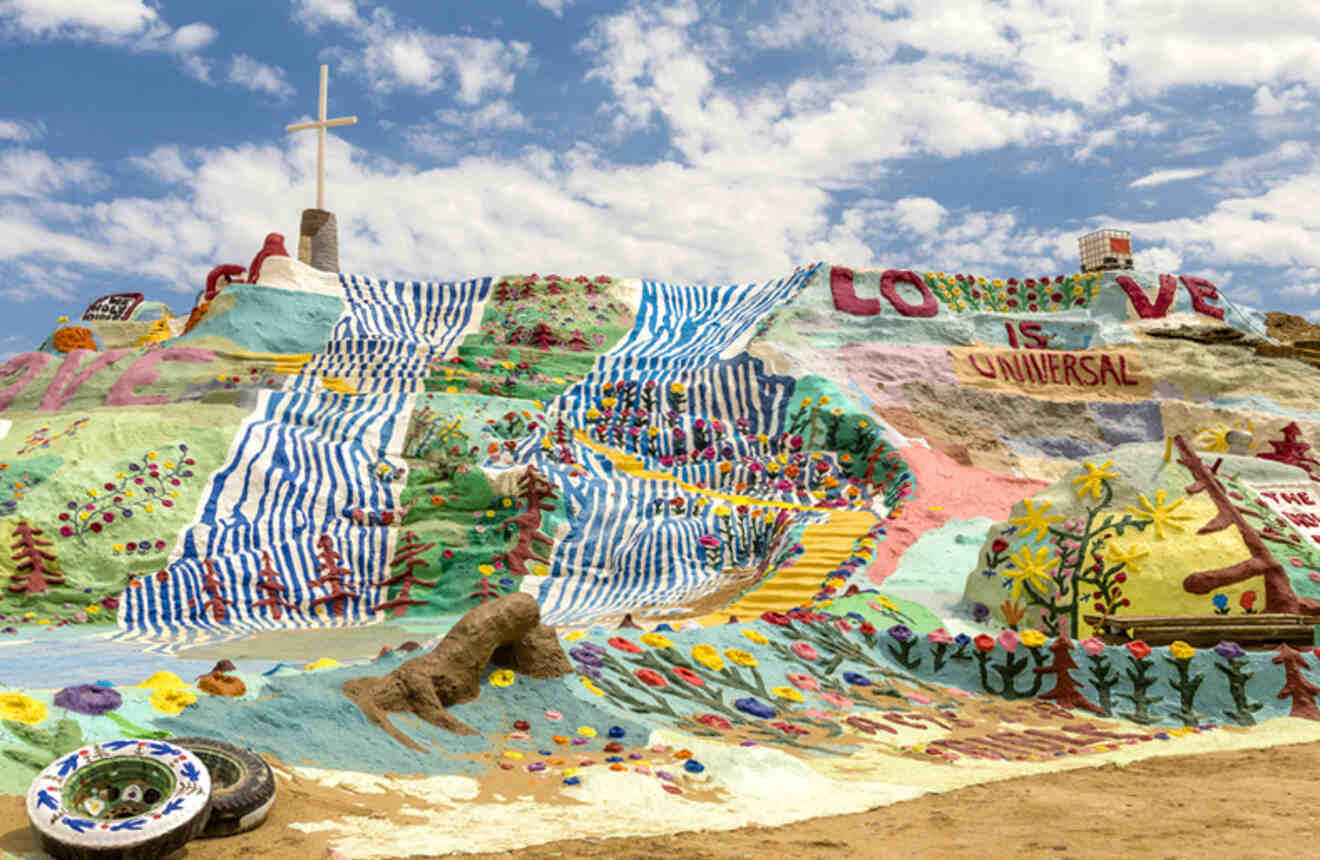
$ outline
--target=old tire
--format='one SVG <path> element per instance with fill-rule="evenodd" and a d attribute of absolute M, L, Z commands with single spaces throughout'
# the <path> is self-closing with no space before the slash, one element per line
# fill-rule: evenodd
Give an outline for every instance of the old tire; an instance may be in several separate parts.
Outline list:
<path fill-rule="evenodd" d="M 121 739 L 86 745 L 46 766 L 31 783 L 26 797 L 30 823 L 43 851 L 62 860 L 152 860 L 176 851 L 204 830 L 211 807 L 211 777 L 203 761 L 191 751 L 163 740 Z"/>
<path fill-rule="evenodd" d="M 220 740 L 198 737 L 175 737 L 171 741 L 190 750 L 206 764 L 212 779 L 212 807 L 209 822 L 200 836 L 207 838 L 233 835 L 254 829 L 265 821 L 275 800 L 276 785 L 273 773 L 265 761 L 249 750 Z"/>

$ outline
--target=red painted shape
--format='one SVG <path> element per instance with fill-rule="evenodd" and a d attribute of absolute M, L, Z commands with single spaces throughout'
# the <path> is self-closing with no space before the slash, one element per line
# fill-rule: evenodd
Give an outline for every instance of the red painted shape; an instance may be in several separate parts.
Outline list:
<path fill-rule="evenodd" d="M 213 268 L 207 276 L 205 289 L 204 300 L 211 301 L 222 289 L 217 286 L 219 278 L 223 276 L 229 277 L 233 281 L 239 275 L 243 274 L 245 270 L 240 266 L 233 264 L 223 264 Z"/>
<path fill-rule="evenodd" d="M 260 275 L 260 269 L 265 260 L 272 256 L 281 256 L 286 257 L 290 256 L 285 248 L 283 235 L 278 233 L 269 233 L 266 238 L 262 248 L 257 254 L 248 268 L 248 283 L 257 283 Z"/>
<path fill-rule="evenodd" d="M 1018 323 L 1018 329 L 1021 333 L 1024 339 L 1029 342 L 1028 348 L 1044 349 L 1048 347 L 1048 342 L 1049 336 L 1041 334 L 1042 328 L 1040 323 L 1031 321 L 1023 321 Z"/>
<path fill-rule="evenodd" d="M 1193 307 L 1197 312 L 1222 321 L 1224 317 L 1224 308 L 1209 304 L 1210 301 L 1217 301 L 1220 297 L 1214 284 L 1205 279 L 1191 276 L 1181 276 L 1181 281 L 1189 293 Z"/>
<path fill-rule="evenodd" d="M 5 379 L 21 369 L 25 372 L 20 378 L 0 391 L 0 412 L 8 408 L 12 403 L 35 378 L 42 373 L 48 364 L 54 358 L 50 354 L 38 352 L 29 352 L 16 355 L 0 367 L 0 379 Z"/>
<path fill-rule="evenodd" d="M 879 314 L 882 306 L 878 299 L 861 299 L 855 294 L 853 270 L 843 267 L 833 266 L 830 273 L 830 287 L 836 309 L 855 315 L 869 316 Z"/>
<path fill-rule="evenodd" d="M 149 352 L 132 364 L 113 384 L 107 394 L 103 406 L 158 405 L 170 402 L 170 395 L 159 395 L 146 397 L 138 396 L 135 392 L 136 388 L 154 383 L 161 372 L 156 366 L 160 361 L 185 361 L 199 363 L 212 363 L 218 355 L 214 350 L 192 347 L 173 347 Z"/>
<path fill-rule="evenodd" d="M 60 411 L 86 380 L 104 368 L 114 363 L 134 351 L 126 348 L 105 351 L 97 355 L 86 367 L 82 367 L 83 359 L 91 350 L 74 350 L 67 354 L 38 407 L 37 411 Z"/>
<path fill-rule="evenodd" d="M 1140 286 L 1129 276 L 1117 276 L 1116 281 L 1128 296 L 1133 308 L 1141 319 L 1163 318 L 1176 296 L 1177 283 L 1172 275 L 1159 275 L 1160 286 L 1155 303 L 1151 304 Z"/>
<path fill-rule="evenodd" d="M 1110 237 L 1110 251 L 1114 253 L 1131 254 L 1131 244 L 1130 239 Z"/>
<path fill-rule="evenodd" d="M 881 293 L 902 316 L 911 318 L 932 317 L 938 313 L 938 301 L 923 279 L 914 272 L 901 270 L 886 270 L 881 277 Z M 897 285 L 900 281 L 919 288 L 923 298 L 921 305 L 914 305 L 908 302 L 898 293 Z"/>
<path fill-rule="evenodd" d="M 1004 324 L 1010 348 L 1019 349 L 1019 343 L 1016 330 L 1011 322 L 1005 320 Z"/>

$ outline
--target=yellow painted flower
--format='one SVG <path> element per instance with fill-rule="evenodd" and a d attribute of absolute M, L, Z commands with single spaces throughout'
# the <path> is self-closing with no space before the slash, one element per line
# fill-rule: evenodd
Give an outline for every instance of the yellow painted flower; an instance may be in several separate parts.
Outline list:
<path fill-rule="evenodd" d="M 493 686 L 502 688 L 511 686 L 515 681 L 515 674 L 512 670 L 506 669 L 500 669 L 491 673 L 488 679 L 490 684 Z"/>
<path fill-rule="evenodd" d="M 663 635 L 658 633 L 651 632 L 640 636 L 640 641 L 644 644 L 654 648 L 663 649 L 673 647 L 673 642 Z"/>
<path fill-rule="evenodd" d="M 707 644 L 699 644 L 691 649 L 690 653 L 693 660 L 711 670 L 718 671 L 723 669 L 724 663 L 715 648 Z"/>
<path fill-rule="evenodd" d="M 613 408 L 618 402 L 616 398 L 612 397 L 606 397 L 601 399 L 601 403 L 603 407 L 609 408 Z"/>
<path fill-rule="evenodd" d="M 599 419 L 601 415 L 600 411 L 594 408 L 589 408 L 586 412 L 586 417 L 590 420 L 595 420 Z"/>
<path fill-rule="evenodd" d="M 1009 560 L 1015 565 L 1004 569 L 1001 573 L 1012 581 L 1011 596 L 1015 601 L 1020 595 L 1025 583 L 1037 586 L 1043 593 L 1051 588 L 1052 582 L 1048 573 L 1060 563 L 1058 558 L 1049 558 L 1050 548 L 1042 545 L 1033 557 L 1029 547 L 1024 546 Z"/>
<path fill-rule="evenodd" d="M 155 511 L 154 505 L 150 504 L 146 504 L 143 508 L 144 511 L 149 513 Z"/>
<path fill-rule="evenodd" d="M 750 628 L 746 628 L 742 630 L 742 635 L 747 639 L 755 644 L 762 645 L 768 645 L 769 639 L 759 632 Z"/>
<path fill-rule="evenodd" d="M 85 607 L 85 610 L 88 614 L 93 615 L 97 614 L 101 611 L 101 607 L 96 604 L 92 604 Z"/>
<path fill-rule="evenodd" d="M 312 663 L 307 664 L 304 668 L 305 671 L 313 671 L 326 668 L 332 668 L 344 665 L 338 661 L 328 657 L 323 657 Z M 325 607 L 317 607 L 320 609 Z"/>
<path fill-rule="evenodd" d="M 1034 540 L 1039 541 L 1044 539 L 1051 525 L 1064 520 L 1064 516 L 1046 516 L 1047 511 L 1052 506 L 1052 502 L 1043 502 L 1039 509 L 1035 508 L 1035 503 L 1030 498 L 1024 501 L 1026 512 L 1023 516 L 1011 518 L 1010 523 L 1022 528 L 1024 533 L 1032 531 L 1036 532 Z"/>
<path fill-rule="evenodd" d="M 659 435 L 660 431 L 658 427 L 654 426 L 648 427 L 647 433 L 648 437 L 653 438 Z"/>
<path fill-rule="evenodd" d="M 1186 642 L 1181 640 L 1170 643 L 1169 650 L 1173 657 L 1177 659 L 1189 659 L 1196 653 L 1196 649 Z"/>
<path fill-rule="evenodd" d="M 494 575 L 495 569 L 491 564 L 483 564 L 478 566 L 478 572 L 484 576 Z"/>
<path fill-rule="evenodd" d="M 776 696 L 794 702 L 800 703 L 805 701 L 801 692 L 793 687 L 785 686 L 770 687 L 770 692 Z"/>
<path fill-rule="evenodd" d="M 825 405 L 829 403 L 831 398 L 827 395 L 822 395 L 818 401 L 820 405 Z"/>
<path fill-rule="evenodd" d="M 49 714 L 49 710 L 45 704 L 29 696 L 19 693 L 0 693 L 0 718 L 7 720 L 12 720 L 30 725 L 35 725 L 45 720 Z"/>
<path fill-rule="evenodd" d="M 1192 519 L 1189 515 L 1176 513 L 1177 508 L 1185 501 L 1185 497 L 1166 504 L 1167 492 L 1163 488 L 1156 492 L 1155 502 L 1152 504 L 1144 494 L 1139 494 L 1140 509 L 1126 505 L 1125 510 L 1138 518 L 1153 524 L 1157 539 L 1161 540 L 1165 539 L 1164 528 L 1181 533 L 1184 529 L 1180 523 Z"/>
<path fill-rule="evenodd" d="M 179 688 L 171 688 L 169 689 L 158 689 L 151 695 L 149 701 L 156 711 L 169 715 L 176 715 L 198 700 L 196 694 L 187 689 Z"/>
<path fill-rule="evenodd" d="M 564 636 L 564 640 L 571 642 L 577 642 L 589 635 L 584 631 L 578 630 L 569 633 Z"/>
<path fill-rule="evenodd" d="M 669 391 L 674 394 L 683 394 L 686 390 L 685 385 L 679 382 L 673 382 L 669 387 Z"/>
<path fill-rule="evenodd" d="M 810 406 L 813 402 L 812 398 L 807 397 L 803 399 L 800 403 L 800 408 L 806 408 Z"/>
<path fill-rule="evenodd" d="M 583 725 L 577 730 L 579 735 L 586 738 L 591 738 L 597 736 L 597 731 L 593 727 Z"/>
<path fill-rule="evenodd" d="M 89 497 L 95 497 L 98 495 L 98 491 L 93 488 L 89 488 L 86 492 Z"/>
<path fill-rule="evenodd" d="M 114 544 L 113 547 L 114 552 L 123 552 L 126 547 L 122 544 Z"/>
<path fill-rule="evenodd" d="M 512 498 L 504 497 L 501 502 L 502 506 L 506 508 L 511 507 L 512 503 Z"/>
<path fill-rule="evenodd" d="M 877 594 L 872 598 L 872 602 L 876 603 L 886 609 L 893 611 L 899 611 L 898 607 L 888 598 L 882 595 Z"/>
<path fill-rule="evenodd" d="M 1047 637 L 1037 629 L 1029 629 L 1021 632 L 1019 635 L 1020 642 L 1024 645 L 1030 648 L 1035 648 L 1041 646 L 1047 641 Z"/>
<path fill-rule="evenodd" d="M 585 688 L 594 695 L 603 697 L 606 694 L 596 686 L 588 676 L 579 676 L 580 680 Z"/>
<path fill-rule="evenodd" d="M 1140 573 L 1139 561 L 1149 555 L 1144 545 L 1139 543 L 1134 543 L 1125 549 L 1115 541 L 1109 545 L 1106 551 L 1106 558 L 1111 562 L 1116 564 L 1121 563 L 1125 564 L 1127 570 L 1136 573 Z"/>
<path fill-rule="evenodd" d="M 1095 499 L 1101 499 L 1104 481 L 1118 478 L 1118 474 L 1109 470 L 1114 462 L 1110 460 L 1097 468 L 1090 460 L 1084 463 L 1086 474 L 1073 479 L 1072 483 L 1078 487 L 1076 494 L 1079 498 L 1089 493 Z"/>
<path fill-rule="evenodd" d="M 451 385 L 445 388 L 445 394 L 458 394 L 458 387 Z"/>
<path fill-rule="evenodd" d="M 153 451 L 146 452 L 146 459 L 153 460 L 157 458 L 157 452 Z"/>
<path fill-rule="evenodd" d="M 738 649 L 729 648 L 724 651 L 724 656 L 737 665 L 748 667 L 756 667 L 758 663 L 755 657 L 748 652 Z"/>
<path fill-rule="evenodd" d="M 539 576 L 544 576 L 548 575 L 549 571 L 547 566 L 543 564 L 536 564 L 531 567 L 532 574 Z"/>

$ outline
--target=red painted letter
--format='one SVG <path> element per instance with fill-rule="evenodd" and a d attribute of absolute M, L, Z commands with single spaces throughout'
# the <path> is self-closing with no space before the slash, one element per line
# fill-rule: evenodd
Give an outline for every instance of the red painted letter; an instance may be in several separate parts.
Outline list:
<path fill-rule="evenodd" d="M 1129 276 L 1117 276 L 1117 283 L 1127 294 L 1134 309 L 1140 318 L 1162 318 L 1175 298 L 1177 283 L 1171 275 L 1159 275 L 1160 286 L 1154 306 L 1150 303 L 1141 287 Z"/>
<path fill-rule="evenodd" d="M 1181 281 L 1189 293 L 1193 307 L 1197 312 L 1222 321 L 1224 317 L 1224 310 L 1217 306 L 1209 304 L 1208 302 L 1219 298 L 1217 288 L 1209 281 L 1201 278 L 1186 276 L 1181 276 Z"/>
<path fill-rule="evenodd" d="M 938 311 L 938 301 L 922 278 L 912 271 L 888 270 L 881 275 L 881 293 L 903 317 L 934 317 Z M 901 281 L 916 287 L 922 292 L 923 302 L 919 305 L 913 305 L 904 300 L 899 293 L 896 284 Z"/>
<path fill-rule="evenodd" d="M 854 274 L 852 270 L 844 267 L 832 267 L 830 274 L 830 287 L 836 309 L 852 314 L 866 316 L 879 314 L 882 306 L 878 299 L 861 299 L 855 294 L 854 285 Z"/>

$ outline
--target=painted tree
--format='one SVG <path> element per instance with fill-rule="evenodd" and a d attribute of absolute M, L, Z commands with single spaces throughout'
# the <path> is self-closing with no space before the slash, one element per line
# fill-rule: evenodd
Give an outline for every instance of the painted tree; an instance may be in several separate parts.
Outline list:
<path fill-rule="evenodd" d="M 321 575 L 306 584 L 310 587 L 326 587 L 330 590 L 328 594 L 312 600 L 310 604 L 313 609 L 323 604 L 328 604 L 331 614 L 337 617 L 345 616 L 348 598 L 358 598 L 359 594 L 348 589 L 342 583 L 343 578 L 352 574 L 350 570 L 337 564 L 343 556 L 334 550 L 332 540 L 329 535 L 323 534 L 318 540 L 317 545 L 319 549 L 318 556 L 320 563 L 317 568 Z"/>
<path fill-rule="evenodd" d="M 539 531 L 542 521 L 542 512 L 555 510 L 553 500 L 557 498 L 556 487 L 529 464 L 518 483 L 518 494 L 526 504 L 526 509 L 520 514 L 505 522 L 504 528 L 516 527 L 518 531 L 514 548 L 497 556 L 495 560 L 502 560 L 509 571 L 517 575 L 524 576 L 529 574 L 526 564 L 529 559 L 547 562 L 549 557 L 537 555 L 531 547 L 534 542 L 548 547 L 553 545 L 553 539 Z"/>
<path fill-rule="evenodd" d="M 500 590 L 489 582 L 488 577 L 483 575 L 468 596 L 469 599 L 479 599 L 483 603 L 500 596 Z"/>
<path fill-rule="evenodd" d="M 56 556 L 44 548 L 53 546 L 51 542 L 40 538 L 44 533 L 26 520 L 20 520 L 14 530 L 11 558 L 19 562 L 17 566 L 18 573 L 12 576 L 9 591 L 21 592 L 30 596 L 48 591 L 52 585 L 63 585 L 65 581 L 63 574 L 48 567 L 47 563 L 55 560 Z"/>
<path fill-rule="evenodd" d="M 400 585 L 399 594 L 394 598 L 380 603 L 372 607 L 373 612 L 390 609 L 395 617 L 404 616 L 408 606 L 425 605 L 428 601 L 422 600 L 410 599 L 410 588 L 416 584 L 430 589 L 436 587 L 436 581 L 426 581 L 415 578 L 413 574 L 417 567 L 429 567 L 429 563 L 419 556 L 435 546 L 434 542 L 423 543 L 412 531 L 405 531 L 396 550 L 396 554 L 389 564 L 393 568 L 401 568 L 398 572 L 388 578 L 371 584 L 387 588 L 396 584 Z"/>
<path fill-rule="evenodd" d="M 1054 675 L 1056 680 L 1053 689 L 1038 696 L 1039 699 L 1052 700 L 1063 708 L 1082 709 L 1098 714 L 1103 712 L 1102 708 L 1088 700 L 1081 692 L 1076 681 L 1071 675 L 1071 671 L 1078 668 L 1070 653 L 1072 644 L 1066 635 L 1059 635 L 1049 647 L 1053 654 L 1053 661 L 1050 665 L 1033 668 L 1033 672 L 1039 675 L 1050 674 Z"/>
<path fill-rule="evenodd" d="M 259 581 L 255 587 L 268 595 L 252 603 L 252 608 L 270 607 L 271 617 L 277 620 L 282 618 L 283 608 L 294 609 L 296 605 L 285 601 L 282 595 L 287 590 L 285 585 L 279 581 L 278 573 L 273 569 L 269 552 L 262 550 L 262 567 L 258 572 Z"/>
<path fill-rule="evenodd" d="M 1320 480 L 1320 461 L 1309 454 L 1311 447 L 1308 443 L 1301 441 L 1301 429 L 1293 422 L 1283 428 L 1283 440 L 1268 440 L 1272 451 L 1257 454 L 1256 457 L 1283 463 L 1304 469 L 1313 480 Z"/>
<path fill-rule="evenodd" d="M 1235 526 L 1250 553 L 1250 558 L 1226 567 L 1194 573 L 1183 579 L 1184 590 L 1194 594 L 1206 594 L 1221 588 L 1259 577 L 1263 579 L 1266 602 L 1264 612 L 1272 613 L 1320 615 L 1320 601 L 1297 596 L 1284 569 L 1268 550 L 1259 532 L 1248 523 L 1243 513 L 1234 503 L 1219 480 L 1190 448 L 1179 434 L 1173 438 L 1180 454 L 1178 462 L 1191 471 L 1195 481 L 1184 490 L 1189 495 L 1206 492 L 1218 510 L 1217 516 L 1199 530 L 1197 534 L 1209 534 Z"/>
<path fill-rule="evenodd" d="M 227 619 L 228 611 L 226 607 L 233 604 L 232 600 L 223 597 L 224 585 L 211 559 L 207 558 L 202 562 L 207 572 L 203 580 L 203 589 L 209 597 L 202 605 L 202 610 L 204 614 L 209 611 L 216 622 L 222 623 Z"/>
<path fill-rule="evenodd" d="M 1292 704 L 1290 716 L 1313 720 L 1320 720 L 1320 710 L 1317 706 L 1315 696 L 1320 689 L 1303 676 L 1301 670 L 1309 667 L 1307 660 L 1301 653 L 1284 643 L 1279 646 L 1277 655 L 1272 659 L 1272 663 L 1284 666 L 1285 682 L 1278 694 L 1278 699 L 1291 698 Z"/>

